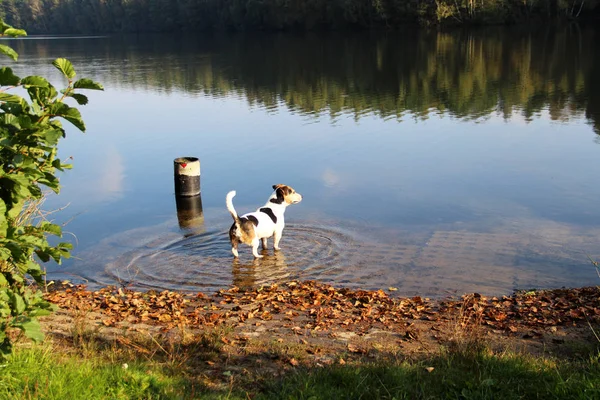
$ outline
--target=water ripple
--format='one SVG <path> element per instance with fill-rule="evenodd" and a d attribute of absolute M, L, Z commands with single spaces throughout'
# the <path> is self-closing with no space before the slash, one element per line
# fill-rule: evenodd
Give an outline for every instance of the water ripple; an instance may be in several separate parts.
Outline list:
<path fill-rule="evenodd" d="M 156 247 L 150 245 L 126 253 L 106 265 L 105 272 L 109 279 L 130 281 L 133 285 L 148 288 L 163 288 L 187 290 L 216 290 L 233 284 L 240 287 L 249 287 L 291 279 L 320 279 L 344 275 L 344 267 L 347 263 L 346 257 L 342 257 L 342 249 L 355 241 L 352 237 L 345 233 L 326 228 L 304 225 L 291 225 L 286 228 L 281 251 L 262 250 L 263 258 L 255 261 L 248 246 L 240 246 L 240 259 L 236 260 L 232 257 L 227 233 L 214 231 L 193 235 Z"/>
<path fill-rule="evenodd" d="M 263 258 L 255 260 L 248 246 L 240 246 L 240 259 L 233 259 L 227 233 L 219 228 L 183 235 L 170 224 L 136 230 L 117 235 L 98 245 L 85 255 L 86 266 L 83 278 L 95 284 L 119 284 L 133 288 L 211 292 L 234 285 L 241 288 L 254 288 L 262 285 L 293 280 L 315 280 L 341 287 L 372 289 L 397 287 L 402 295 L 444 296 L 450 292 L 478 292 L 490 294 L 507 293 L 514 289 L 533 287 L 558 287 L 578 282 L 592 274 L 591 268 L 581 268 L 585 262 L 582 251 L 593 248 L 595 235 L 574 237 L 570 231 L 551 227 L 535 231 L 526 223 L 521 231 L 510 231 L 505 227 L 497 231 L 477 232 L 447 226 L 443 229 L 403 231 L 399 229 L 306 222 L 286 225 L 280 251 L 262 250 Z M 549 246 L 550 240 L 569 246 Z M 227 226 L 223 223 L 208 226 Z M 113 254 L 118 247 L 121 253 Z"/>

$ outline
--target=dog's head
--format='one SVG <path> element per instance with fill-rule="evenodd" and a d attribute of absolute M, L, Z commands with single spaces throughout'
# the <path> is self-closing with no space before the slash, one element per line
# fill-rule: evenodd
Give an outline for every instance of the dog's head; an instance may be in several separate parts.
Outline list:
<path fill-rule="evenodd" d="M 291 187 L 287 185 L 281 184 L 272 185 L 275 192 L 276 197 L 271 199 L 270 201 L 277 204 L 281 204 L 286 203 L 287 205 L 299 203 L 302 199 L 302 194 L 298 193 Z"/>

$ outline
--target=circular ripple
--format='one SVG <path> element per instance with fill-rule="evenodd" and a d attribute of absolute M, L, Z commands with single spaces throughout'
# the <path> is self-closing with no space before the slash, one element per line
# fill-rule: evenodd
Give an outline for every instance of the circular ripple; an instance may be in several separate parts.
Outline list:
<path fill-rule="evenodd" d="M 239 249 L 240 259 L 234 259 L 230 251 L 229 239 L 227 233 L 214 231 L 189 236 L 163 246 L 155 247 L 151 245 L 125 253 L 105 266 L 105 273 L 111 279 L 141 287 L 152 288 L 186 290 L 215 290 L 233 285 L 244 288 L 248 288 L 293 279 L 318 279 L 322 281 L 336 280 L 340 284 L 339 277 L 348 274 L 347 261 L 342 258 L 342 249 L 357 246 L 356 241 L 349 234 L 315 226 L 299 225 L 287 225 L 281 243 L 282 251 L 262 250 L 263 259 L 254 260 L 249 246 L 241 245 Z M 268 243 L 272 247 L 272 238 Z"/>
<path fill-rule="evenodd" d="M 508 292 L 517 287 L 557 286 L 556 281 L 567 284 L 566 269 L 575 285 L 587 277 L 572 271 L 581 271 L 581 256 L 555 247 L 549 248 L 544 241 L 524 232 L 526 239 L 518 232 L 474 232 L 464 228 L 436 230 L 424 229 L 403 230 L 392 227 L 370 226 L 366 224 L 324 220 L 286 225 L 281 243 L 282 251 L 265 250 L 262 259 L 254 260 L 250 247 L 240 246 L 240 259 L 233 259 L 227 233 L 222 229 L 231 223 L 222 211 L 185 236 L 172 220 L 155 226 L 132 229 L 107 238 L 76 257 L 84 262 L 71 274 L 93 285 L 121 284 L 129 287 L 197 291 L 212 291 L 233 286 L 248 288 L 295 279 L 320 281 L 340 287 L 375 289 L 395 287 L 404 295 L 442 296 L 446 294 L 476 291 L 495 294 Z M 585 244 L 591 249 L 595 242 L 590 238 Z"/>

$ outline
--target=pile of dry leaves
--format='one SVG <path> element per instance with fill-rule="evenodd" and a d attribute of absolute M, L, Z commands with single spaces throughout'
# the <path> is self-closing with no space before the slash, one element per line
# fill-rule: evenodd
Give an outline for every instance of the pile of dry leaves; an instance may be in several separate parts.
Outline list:
<path fill-rule="evenodd" d="M 552 290 L 514 294 L 510 296 L 488 297 L 477 294 L 470 294 L 458 299 L 436 301 L 419 297 L 405 298 L 392 296 L 381 290 L 373 291 L 342 289 L 312 281 L 294 282 L 283 284 L 274 284 L 257 289 L 243 291 L 235 287 L 220 291 L 210 296 L 201 293 L 193 294 L 168 291 L 157 292 L 153 291 L 142 292 L 112 287 L 91 291 L 84 286 L 63 287 L 45 294 L 48 300 L 67 310 L 89 311 L 100 312 L 103 316 L 103 325 L 114 326 L 120 323 L 134 324 L 138 323 L 155 324 L 167 329 L 179 326 L 199 327 L 226 324 L 258 324 L 276 322 L 283 327 L 321 332 L 344 329 L 360 333 L 373 328 L 390 329 L 409 326 L 414 320 L 437 321 L 461 320 L 489 326 L 497 330 L 516 331 L 519 326 L 531 328 L 572 325 L 577 323 L 598 321 L 600 317 L 600 290 L 596 287 Z"/>

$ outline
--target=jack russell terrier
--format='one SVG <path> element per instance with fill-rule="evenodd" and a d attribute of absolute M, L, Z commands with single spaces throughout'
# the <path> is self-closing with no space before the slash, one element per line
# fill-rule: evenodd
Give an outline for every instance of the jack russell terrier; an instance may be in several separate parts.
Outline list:
<path fill-rule="evenodd" d="M 234 257 L 238 258 L 238 252 L 237 248 L 240 242 L 252 246 L 252 251 L 255 258 L 260 258 L 264 256 L 258 254 L 259 241 L 261 241 L 263 249 L 267 249 L 267 238 L 274 236 L 274 249 L 279 250 L 279 244 L 284 226 L 284 213 L 287 206 L 293 204 L 299 203 L 302 199 L 302 195 L 289 186 L 281 184 L 273 185 L 274 192 L 269 198 L 266 204 L 255 212 L 248 213 L 241 216 L 238 216 L 232 202 L 233 197 L 236 195 L 236 191 L 230 191 L 226 196 L 226 205 L 234 220 L 234 222 L 229 231 L 230 240 Z"/>

